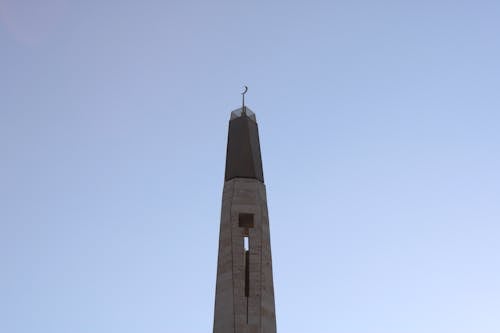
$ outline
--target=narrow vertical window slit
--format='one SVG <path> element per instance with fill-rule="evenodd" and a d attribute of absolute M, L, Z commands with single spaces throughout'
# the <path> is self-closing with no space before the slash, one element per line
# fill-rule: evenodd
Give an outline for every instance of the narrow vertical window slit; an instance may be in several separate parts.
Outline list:
<path fill-rule="evenodd" d="M 249 322 L 249 305 L 250 283 L 250 252 L 249 229 L 254 228 L 254 218 L 253 214 L 249 213 L 239 213 L 239 227 L 243 229 L 242 231 L 243 237 L 243 256 L 244 278 L 244 292 L 246 304 L 246 319 L 247 325 Z"/>
<path fill-rule="evenodd" d="M 244 251 L 245 249 L 244 256 L 245 277 L 245 287 L 246 307 L 246 319 L 248 325 L 249 313 L 249 286 L 250 282 L 249 277 L 249 241 L 248 237 L 244 237 Z"/>

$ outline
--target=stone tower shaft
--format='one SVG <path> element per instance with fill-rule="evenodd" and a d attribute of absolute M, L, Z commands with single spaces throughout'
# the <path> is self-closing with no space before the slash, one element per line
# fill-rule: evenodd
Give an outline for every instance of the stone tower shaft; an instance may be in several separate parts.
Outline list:
<path fill-rule="evenodd" d="M 229 127 L 225 179 L 222 202 L 214 318 L 214 333 L 276 333 L 276 326 L 269 223 L 266 194 L 263 175 L 257 124 L 254 113 L 249 108 L 232 111 Z"/>

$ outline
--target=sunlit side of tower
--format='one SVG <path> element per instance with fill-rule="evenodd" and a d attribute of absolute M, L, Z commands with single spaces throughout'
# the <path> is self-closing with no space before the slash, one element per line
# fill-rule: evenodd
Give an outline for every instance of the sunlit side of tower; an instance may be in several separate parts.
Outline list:
<path fill-rule="evenodd" d="M 225 178 L 222 201 L 217 274 L 213 333 L 276 333 L 276 325 L 269 224 L 265 184 L 263 174 L 258 129 L 255 114 L 248 108 L 244 106 L 232 112 L 229 127 L 226 161 Z"/>

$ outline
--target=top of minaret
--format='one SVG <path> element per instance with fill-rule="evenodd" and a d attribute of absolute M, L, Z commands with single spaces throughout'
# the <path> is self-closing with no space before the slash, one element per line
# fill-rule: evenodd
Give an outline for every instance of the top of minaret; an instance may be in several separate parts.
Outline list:
<path fill-rule="evenodd" d="M 244 106 L 231 112 L 231 117 L 229 123 L 225 177 L 225 181 L 235 178 L 247 178 L 256 179 L 264 183 L 262 164 L 259 139 L 258 128 L 255 115 L 248 107 Z"/>
<path fill-rule="evenodd" d="M 233 120 L 240 117 L 245 114 L 248 117 L 255 122 L 256 122 L 256 117 L 254 112 L 247 107 L 245 106 L 242 107 L 231 112 L 231 115 L 230 120 Z"/>

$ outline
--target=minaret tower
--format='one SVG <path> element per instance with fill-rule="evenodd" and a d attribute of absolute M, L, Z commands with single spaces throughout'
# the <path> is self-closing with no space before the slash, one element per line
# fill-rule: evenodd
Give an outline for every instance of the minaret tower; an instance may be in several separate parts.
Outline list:
<path fill-rule="evenodd" d="M 225 176 L 222 201 L 217 276 L 213 333 L 276 333 L 276 325 L 269 224 L 266 193 L 264 182 L 257 122 L 255 115 L 243 102 L 242 108 L 232 111 L 229 123 Z"/>

